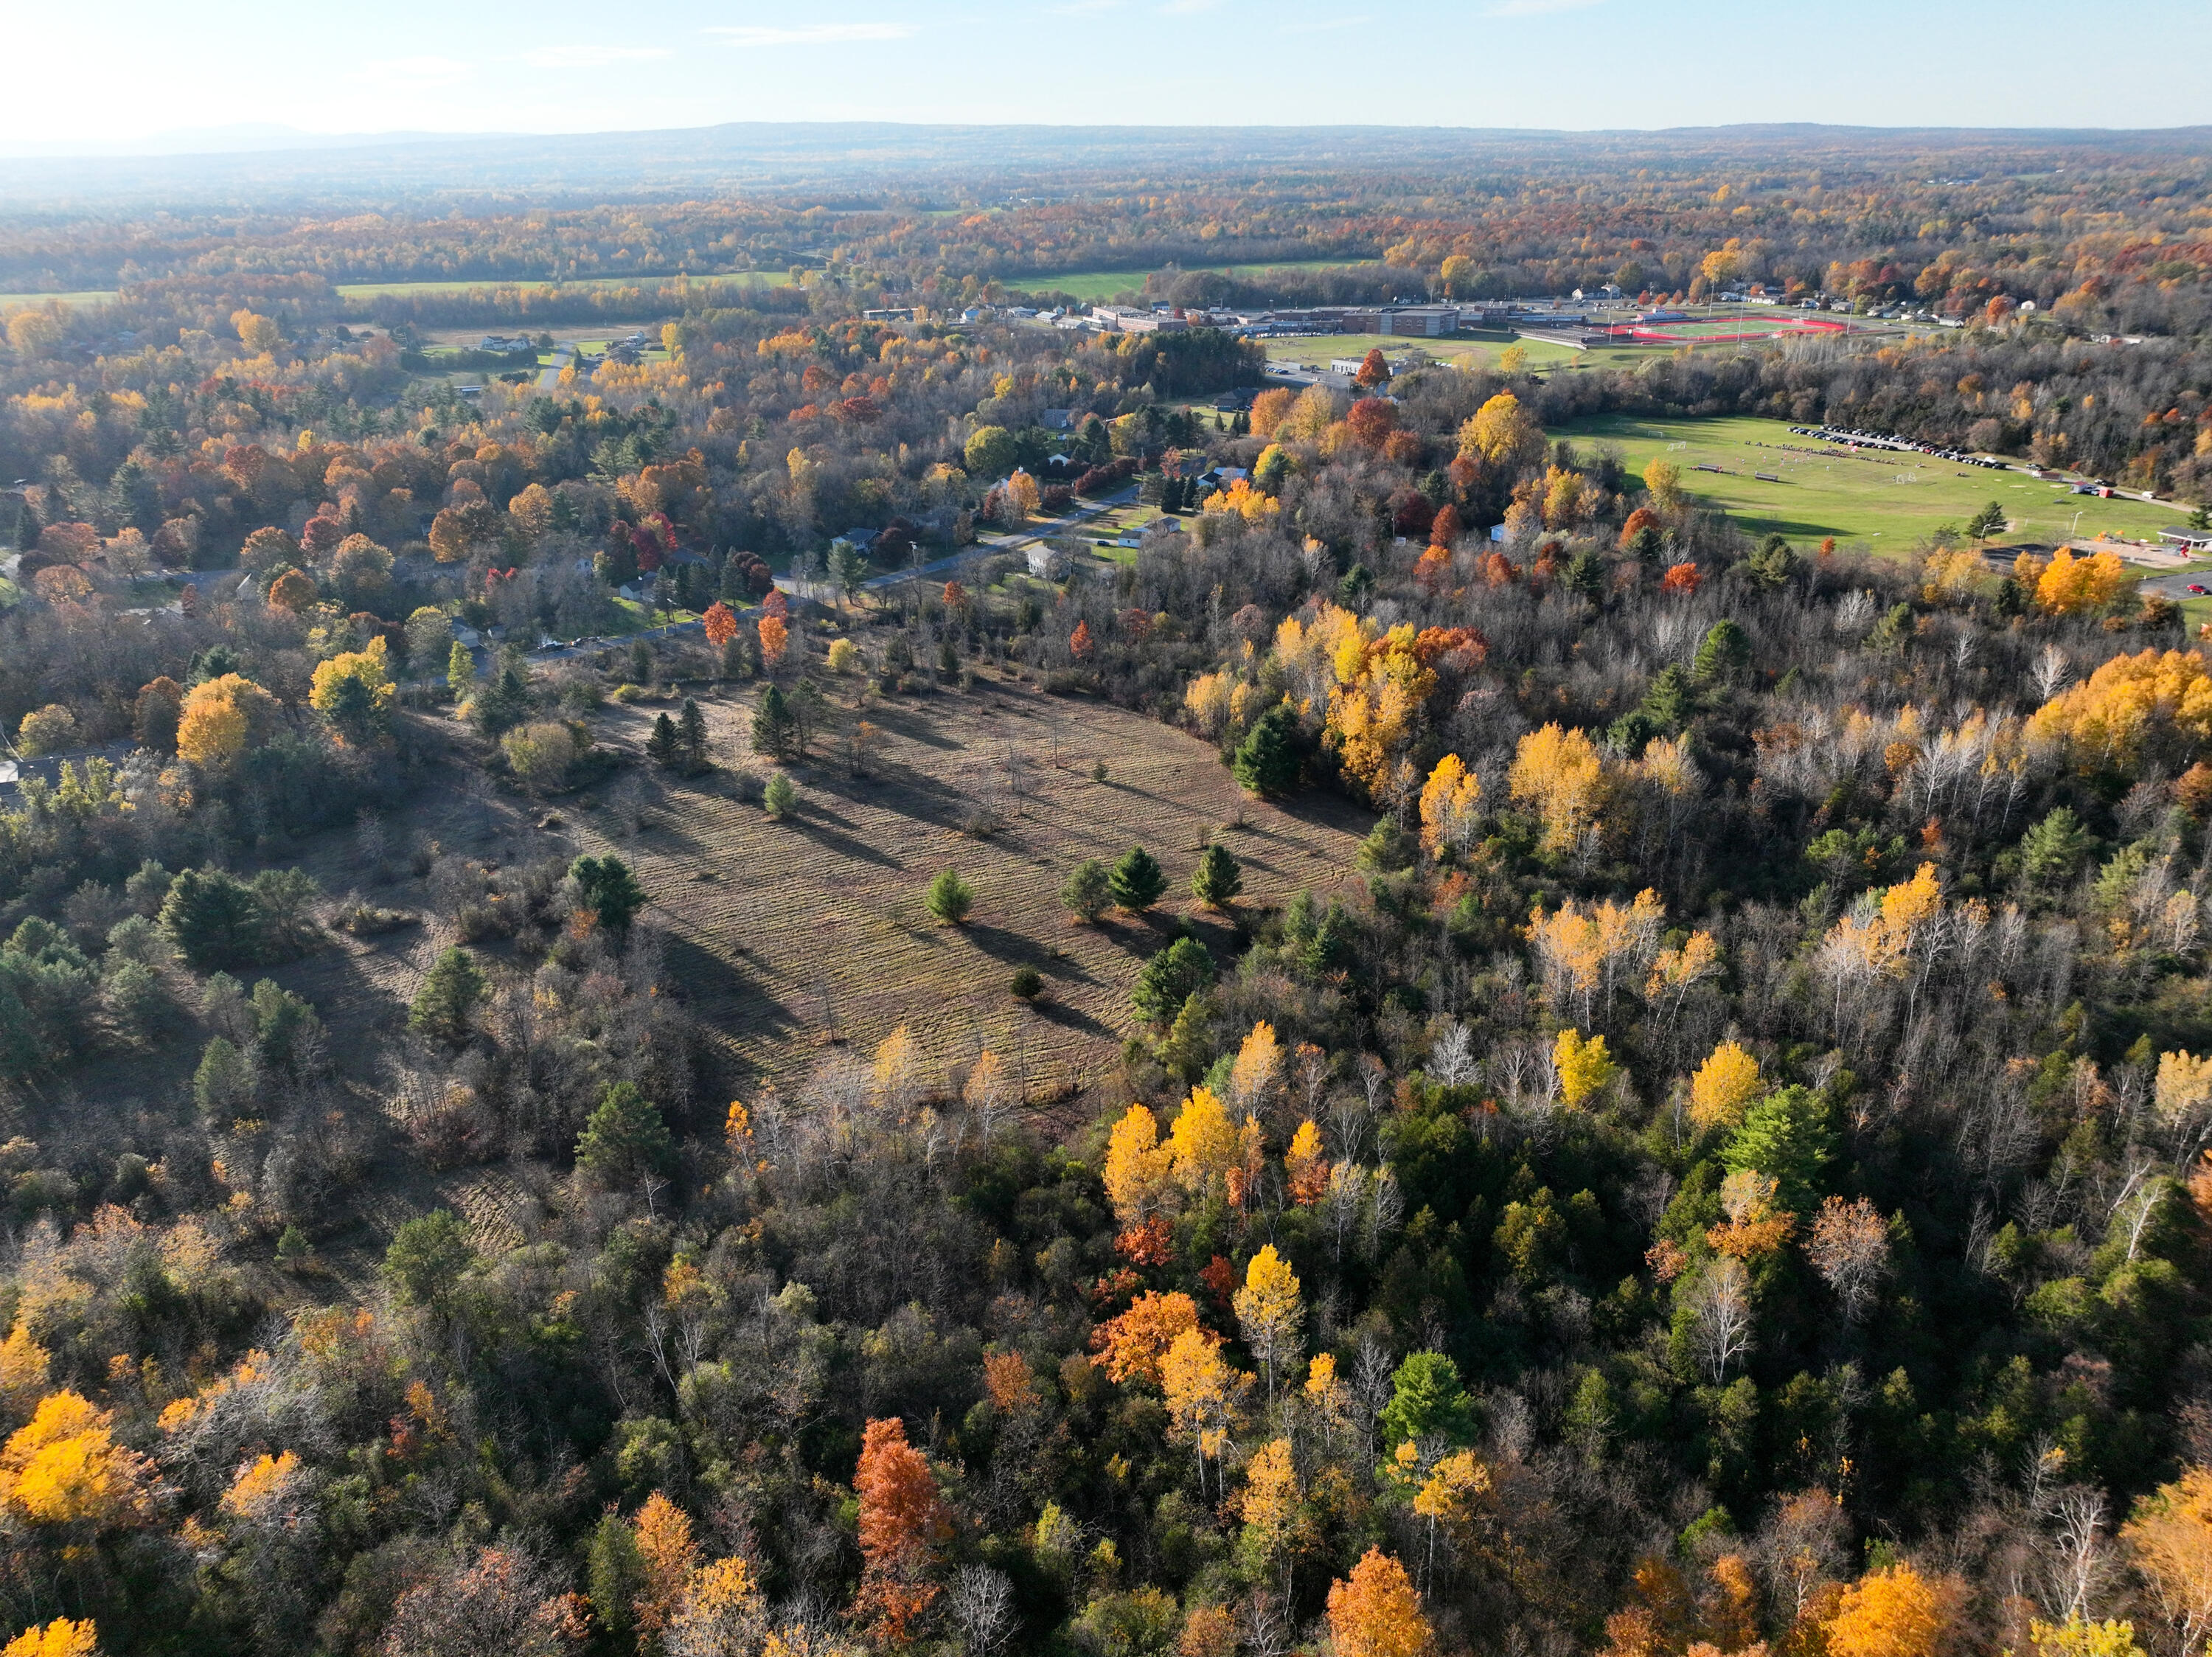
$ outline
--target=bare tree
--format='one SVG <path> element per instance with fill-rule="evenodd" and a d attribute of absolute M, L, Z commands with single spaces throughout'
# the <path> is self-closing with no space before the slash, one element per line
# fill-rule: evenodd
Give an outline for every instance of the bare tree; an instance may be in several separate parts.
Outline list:
<path fill-rule="evenodd" d="M 1456 1020 L 1449 1021 L 1431 1045 L 1430 1055 L 1431 1073 L 1448 1086 L 1457 1086 L 1473 1079 L 1476 1067 L 1472 1051 L 1472 1033 Z"/>
<path fill-rule="evenodd" d="M 1729 1367 L 1747 1354 L 1753 1345 L 1753 1325 L 1749 1276 L 1741 1259 L 1724 1256 L 1712 1262 L 1691 1292 L 1697 1337 L 1705 1368 L 1715 1386 L 1723 1385 Z"/>
<path fill-rule="evenodd" d="M 2103 1530 L 2106 1501 L 2101 1491 L 2077 1484 L 2059 1491 L 2051 1507 L 2052 1529 L 2045 1550 L 2050 1606 L 2057 1621 L 2086 1617 L 2093 1596 L 2108 1572 L 2108 1546 Z"/>
<path fill-rule="evenodd" d="M 1872 1203 L 1863 1197 L 1850 1202 L 1830 1196 L 1814 1218 L 1806 1248 L 1814 1267 L 1839 1298 L 1847 1322 L 1856 1323 L 1863 1315 L 1890 1267 L 1887 1228 Z"/>
<path fill-rule="evenodd" d="M 988 1566 L 971 1565 L 962 1568 L 952 1582 L 947 1606 L 970 1657 L 988 1657 L 1005 1644 L 1013 1632 L 1012 1587 L 1009 1577 Z"/>

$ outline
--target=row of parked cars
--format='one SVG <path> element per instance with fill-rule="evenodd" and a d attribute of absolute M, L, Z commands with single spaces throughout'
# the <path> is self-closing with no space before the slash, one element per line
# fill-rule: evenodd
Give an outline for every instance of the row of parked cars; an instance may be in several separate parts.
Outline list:
<path fill-rule="evenodd" d="M 1901 440 L 1887 435 L 1824 427 L 1792 427 L 1793 434 L 1811 436 L 1830 442 L 1865 444 L 1892 450 L 1923 454 L 1953 463 L 1996 470 L 2007 469 L 2003 461 L 1979 457 L 1962 450 Z"/>

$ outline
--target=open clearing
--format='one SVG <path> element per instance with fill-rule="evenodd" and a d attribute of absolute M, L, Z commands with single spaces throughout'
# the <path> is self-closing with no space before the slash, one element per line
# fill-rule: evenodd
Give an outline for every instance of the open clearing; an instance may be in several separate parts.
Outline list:
<path fill-rule="evenodd" d="M 1053 292 L 1066 293 L 1092 302 L 1109 301 L 1116 292 L 1142 292 L 1147 277 L 1164 268 L 1156 266 L 1140 270 L 1096 271 L 1039 275 L 1024 274 L 1000 277 L 1006 286 L 1035 293 Z M 1184 274 L 1203 271 L 1237 277 L 1250 277 L 1271 272 L 1371 268 L 1381 262 L 1374 259 L 1327 259 L 1188 267 Z"/>
<path fill-rule="evenodd" d="M 0 293 L 0 311 L 27 306 L 42 306 L 50 302 L 57 301 L 67 306 L 78 307 L 112 302 L 118 297 L 116 290 L 82 290 L 71 292 L 33 292 Z"/>
<path fill-rule="evenodd" d="M 1024 1072 L 1032 1104 L 1073 1099 L 1116 1075 L 1133 980 L 1182 918 L 1225 960 L 1233 934 L 1228 920 L 1202 912 L 1187 890 L 1200 849 L 1220 829 L 1244 869 L 1243 911 L 1279 905 L 1302 886 L 1323 894 L 1347 878 L 1369 819 L 1341 802 L 1316 797 L 1282 807 L 1246 800 L 1207 744 L 1141 716 L 1086 699 L 1055 698 L 987 675 L 972 693 L 894 698 L 867 710 L 882 744 L 861 777 L 824 758 L 789 768 L 804 801 L 794 820 L 781 824 L 744 799 L 727 770 L 697 779 L 666 778 L 649 824 L 633 839 L 620 832 L 604 788 L 566 807 L 580 850 L 623 856 L 653 896 L 653 916 L 669 933 L 672 975 L 741 1089 L 764 1076 L 787 1083 L 817 1059 L 833 1036 L 864 1053 L 903 1022 L 939 1073 L 990 1047 Z M 1057 896 L 1069 870 L 1086 856 L 1111 860 L 1140 841 L 1158 856 L 1170 880 L 1167 898 L 1149 915 L 1071 925 Z M 940 927 L 924 909 L 923 888 L 949 866 L 975 888 L 975 911 L 966 927 Z M 703 702 L 717 757 L 747 755 L 754 694 Z M 659 708 L 644 704 L 599 716 L 603 740 L 640 747 Z M 1048 989 L 1031 1008 L 1006 988 L 1023 963 L 1040 972 Z M 961 827 L 985 803 L 1000 812 L 1003 826 L 986 838 L 969 838 Z"/>
<path fill-rule="evenodd" d="M 447 295 L 514 289 L 571 290 L 616 288 L 656 289 L 678 278 L 675 274 L 556 279 L 546 278 L 467 279 L 347 283 L 335 284 L 335 291 L 343 299 L 411 295 Z M 789 284 L 788 271 L 759 271 L 713 274 L 693 273 L 690 279 L 699 283 L 757 280 L 769 287 Z"/>
<path fill-rule="evenodd" d="M 2131 500 L 2070 495 L 2064 485 L 2035 480 L 2019 472 L 1969 469 L 1927 456 L 1847 452 L 1791 433 L 1786 423 L 1747 417 L 1670 420 L 1607 415 L 1556 429 L 1550 436 L 1614 444 L 1632 472 L 1639 473 L 1652 459 L 1664 458 L 1680 466 L 1686 490 L 1723 509 L 1753 533 L 1778 533 L 1797 539 L 1863 540 L 1878 551 L 1894 546 L 1900 552 L 1943 523 L 1960 525 L 1993 499 L 2009 514 L 2008 539 L 2052 545 L 2070 534 L 2154 539 L 2159 530 L 2185 521 L 2186 509 Z M 1726 468 L 1718 474 L 1693 470 L 1700 463 Z M 1780 477 L 1781 483 L 1760 482 L 1757 472 Z"/>

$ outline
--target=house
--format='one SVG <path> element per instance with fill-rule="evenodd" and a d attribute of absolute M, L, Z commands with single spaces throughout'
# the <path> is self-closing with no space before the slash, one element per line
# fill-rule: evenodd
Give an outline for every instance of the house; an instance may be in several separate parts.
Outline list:
<path fill-rule="evenodd" d="M 2203 555 L 2212 551 L 2212 529 L 2198 529 L 2183 527 L 2163 528 L 2158 533 L 2160 542 L 2176 545 L 2194 555 Z"/>
<path fill-rule="evenodd" d="M 862 314 L 864 320 L 886 323 L 904 321 L 910 322 L 915 319 L 912 307 L 866 308 Z"/>
<path fill-rule="evenodd" d="M 854 527 L 848 530 L 836 539 L 846 542 L 862 553 L 866 554 L 872 551 L 882 532 L 878 529 L 868 527 Z"/>
<path fill-rule="evenodd" d="M 1038 423 L 1044 429 L 1054 431 L 1068 431 L 1073 429 L 1076 421 L 1073 411 L 1066 409 L 1047 409 L 1040 414 Z"/>

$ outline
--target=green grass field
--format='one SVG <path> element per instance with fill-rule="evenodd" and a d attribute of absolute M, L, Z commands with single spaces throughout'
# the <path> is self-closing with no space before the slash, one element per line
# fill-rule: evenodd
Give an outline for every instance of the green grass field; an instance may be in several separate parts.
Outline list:
<path fill-rule="evenodd" d="M 656 288 L 676 278 L 667 276 L 621 277 L 571 279 L 556 284 L 539 278 L 507 281 L 458 280 L 350 283 L 337 284 L 335 290 L 343 298 L 359 298 L 413 294 L 435 295 L 495 290 L 501 288 L 556 286 L 574 289 L 628 287 Z M 702 283 L 758 279 L 769 286 L 788 285 L 788 271 L 763 271 L 714 275 L 693 275 L 692 281 Z"/>
<path fill-rule="evenodd" d="M 1020 275 L 1001 278 L 1007 287 L 1038 293 L 1052 291 L 1066 293 L 1091 302 L 1104 302 L 1121 291 L 1142 291 L 1148 270 L 1107 271 L 1098 271 L 1040 275 Z M 1196 267 L 1232 276 L 1251 276 L 1273 271 L 1305 271 L 1365 267 L 1376 265 L 1380 261 L 1337 259 L 1231 265 Z"/>
<path fill-rule="evenodd" d="M 2019 472 L 1968 469 L 1922 456 L 1854 460 L 1839 454 L 1808 454 L 1769 446 L 1788 444 L 1825 451 L 1829 446 L 1792 436 L 1785 423 L 1751 417 L 1655 420 L 1621 416 L 1594 418 L 1551 431 L 1550 436 L 1617 446 L 1630 472 L 1639 474 L 1652 459 L 1663 458 L 1680 466 L 1685 490 L 1725 510 L 1747 530 L 1811 541 L 1829 536 L 1901 552 L 1942 524 L 1960 525 L 1993 499 L 2010 515 L 2008 539 L 2053 545 L 2071 534 L 2154 539 L 2158 530 L 2185 521 L 2185 509 L 2130 500 L 2078 496 Z M 1723 474 L 1696 472 L 1700 462 L 1728 468 Z M 1779 484 L 1756 480 L 1760 471 L 1782 478 Z"/>
<path fill-rule="evenodd" d="M 67 293 L 0 293 L 0 311 L 27 306 L 38 306 L 57 300 L 66 305 L 75 307 L 109 302 L 117 297 L 116 290 L 84 290 Z"/>

